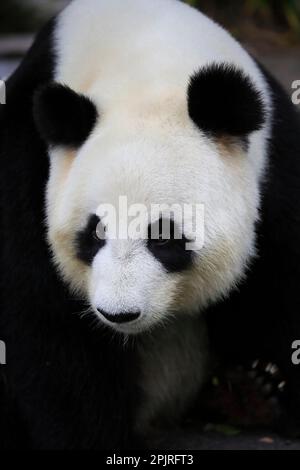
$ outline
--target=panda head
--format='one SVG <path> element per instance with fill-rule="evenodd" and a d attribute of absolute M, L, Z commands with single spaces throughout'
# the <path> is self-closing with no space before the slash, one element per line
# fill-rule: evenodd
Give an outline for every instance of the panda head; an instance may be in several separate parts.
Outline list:
<path fill-rule="evenodd" d="M 48 237 L 55 263 L 67 284 L 86 299 L 93 310 L 105 324 L 124 334 L 143 332 L 178 315 L 193 315 L 229 292 L 243 276 L 255 249 L 255 225 L 258 215 L 259 198 L 257 166 L 251 153 L 252 139 L 264 125 L 263 99 L 249 77 L 240 70 L 228 64 L 211 64 L 191 76 L 187 86 L 170 88 L 145 86 L 122 99 L 112 94 L 105 97 L 97 90 L 87 96 L 58 83 L 46 85 L 35 94 L 34 113 L 37 128 L 50 149 L 50 173 L 47 192 L 47 215 Z M 191 212 L 183 223 L 173 214 L 160 211 L 153 217 L 153 204 L 157 207 L 203 207 L 203 222 L 192 231 Z M 124 214 L 125 200 L 129 218 L 136 216 L 136 209 L 140 208 L 138 230 L 140 237 L 121 236 L 116 227 Z M 204 232 L 202 249 L 187 249 L 187 244 L 197 238 L 197 230 Z M 103 208 L 114 208 L 117 222 L 103 213 Z M 169 222 L 170 236 L 163 234 L 164 222 Z"/>

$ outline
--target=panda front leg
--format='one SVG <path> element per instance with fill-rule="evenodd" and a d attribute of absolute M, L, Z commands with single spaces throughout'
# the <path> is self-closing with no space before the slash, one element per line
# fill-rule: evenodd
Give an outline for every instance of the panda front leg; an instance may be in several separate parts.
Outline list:
<path fill-rule="evenodd" d="M 272 408 L 272 419 L 271 423 L 279 434 L 294 437 L 300 437 L 300 361 L 296 358 L 300 357 L 300 353 L 293 348 L 297 335 L 298 330 L 293 322 L 287 322 L 284 328 L 278 328 L 278 334 L 272 338 L 272 345 L 273 349 L 267 357 L 262 357 L 253 361 L 249 375 L 263 400 L 265 396 L 265 407 Z"/>
<path fill-rule="evenodd" d="M 218 366 L 214 374 L 219 378 L 220 387 L 212 387 L 213 394 L 209 392 L 209 404 L 217 407 L 218 414 L 224 416 L 224 411 L 229 423 L 240 423 L 254 427 L 264 426 L 270 428 L 274 428 L 278 433 L 292 436 L 299 435 L 300 423 L 300 365 L 293 364 L 292 358 L 296 356 L 296 352 L 292 347 L 293 343 L 300 337 L 300 331 L 297 325 L 297 308 L 289 310 L 284 304 L 285 297 L 275 301 L 270 308 L 270 300 L 275 289 L 267 292 L 267 296 L 255 286 L 256 295 L 241 290 L 232 294 L 228 300 L 215 306 L 206 313 L 210 343 L 217 357 Z M 257 308 L 256 299 L 260 299 L 261 308 Z M 228 399 L 231 404 L 232 413 L 228 406 Z M 292 318 L 294 309 L 296 318 Z"/>
<path fill-rule="evenodd" d="M 277 423 L 276 430 L 281 434 L 288 435 L 292 437 L 300 437 L 300 362 L 299 345 L 297 350 L 297 345 L 300 340 L 300 319 L 299 315 L 300 305 L 298 298 L 298 293 L 297 278 L 298 268 L 295 257 L 294 262 L 290 256 L 290 263 L 286 266 L 287 271 L 280 270 L 280 278 L 278 282 L 280 289 L 276 298 L 272 295 L 275 291 L 268 293 L 272 303 L 268 313 L 271 326 L 267 331 L 266 327 L 264 333 L 268 346 L 268 359 L 275 362 L 279 369 L 280 373 L 280 379 L 276 393 L 280 406 L 280 415 Z"/>
<path fill-rule="evenodd" d="M 299 371 L 290 371 L 287 378 L 286 386 L 281 398 L 282 407 L 281 409 L 282 413 L 279 421 L 277 427 L 278 432 L 291 437 L 300 437 L 300 382 Z"/>

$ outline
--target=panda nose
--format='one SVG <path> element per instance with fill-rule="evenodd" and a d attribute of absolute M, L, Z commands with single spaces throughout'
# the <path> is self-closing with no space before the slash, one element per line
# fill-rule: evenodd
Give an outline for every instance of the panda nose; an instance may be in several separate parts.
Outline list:
<path fill-rule="evenodd" d="M 120 323 L 118 324 L 131 322 L 135 320 L 140 316 L 140 312 L 123 312 L 115 314 L 111 314 L 104 311 L 104 310 L 97 308 L 98 312 L 110 322 L 115 323 Z"/>

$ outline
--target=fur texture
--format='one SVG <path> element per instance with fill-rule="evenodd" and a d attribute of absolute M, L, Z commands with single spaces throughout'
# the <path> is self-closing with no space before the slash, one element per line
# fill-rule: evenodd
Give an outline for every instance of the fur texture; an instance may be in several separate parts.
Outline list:
<path fill-rule="evenodd" d="M 111 315 L 128 311 L 141 311 L 140 317 L 129 325 L 113 325 L 118 332 L 135 333 L 147 330 L 177 314 L 192 315 L 228 293 L 245 274 L 248 263 L 255 254 L 255 228 L 260 204 L 259 184 L 266 162 L 266 149 L 269 126 L 270 98 L 267 85 L 257 65 L 232 37 L 220 27 L 194 9 L 174 0 L 135 0 L 106 2 L 101 0 L 73 1 L 60 17 L 55 35 L 56 57 L 55 80 L 90 98 L 101 115 L 87 141 L 73 153 L 59 146 L 50 149 L 50 172 L 47 188 L 47 215 L 48 239 L 57 265 L 65 281 L 91 304 L 96 315 L 102 310 Z M 115 207 L 118 215 L 123 211 L 118 202 L 119 196 L 127 196 L 128 206 L 142 203 L 149 213 L 151 204 L 205 204 L 205 247 L 192 255 L 185 252 L 180 244 L 172 243 L 163 248 L 141 240 L 114 240 L 109 226 L 105 227 L 107 238 L 105 245 L 95 256 L 89 267 L 76 256 L 75 246 L 76 234 L 87 226 L 89 214 L 97 214 L 100 203 L 108 203 Z M 187 110 L 198 105 L 196 97 L 188 95 L 188 86 L 196 70 L 203 70 L 204 77 L 211 63 L 221 64 L 211 78 L 217 87 L 230 86 L 229 77 L 239 86 L 239 98 L 255 97 L 256 122 L 247 123 L 248 148 L 241 141 L 233 142 L 213 138 L 194 124 Z M 260 123 L 260 95 L 266 110 L 266 122 Z M 145 216 L 142 229 L 147 232 L 148 221 Z M 204 36 L 208 45 L 204 51 L 201 46 Z M 188 240 L 191 234 L 188 227 L 183 234 Z M 240 102 L 241 116 L 245 115 L 244 104 Z M 231 64 L 224 68 L 224 60 Z"/>
<path fill-rule="evenodd" d="M 258 255 L 252 263 L 245 281 L 240 284 L 238 291 L 233 292 L 228 299 L 214 306 L 206 312 L 211 340 L 225 363 L 234 363 L 255 358 L 260 358 L 268 362 L 277 362 L 286 383 L 285 391 L 281 394 L 282 414 L 277 426 L 278 431 L 296 435 L 300 435 L 300 375 L 299 368 L 293 365 L 291 359 L 293 341 L 300 336 L 299 308 L 300 252 L 299 248 L 300 230 L 300 213 L 299 209 L 300 193 L 300 140 L 299 136 L 300 122 L 299 113 L 279 84 L 262 68 L 272 92 L 273 100 L 272 136 L 269 142 L 268 153 L 268 171 L 261 187 L 262 201 L 260 221 L 256 225 Z"/>
<path fill-rule="evenodd" d="M 0 181 L 1 201 L 1 304 L 0 323 L 1 339 L 5 341 L 7 348 L 7 366 L 1 368 L 1 415 L 0 448 L 63 449 L 113 449 L 134 445 L 130 431 L 133 427 L 133 403 L 137 400 L 134 377 L 137 364 L 134 348 L 124 348 L 122 341 L 95 327 L 92 317 L 81 318 L 81 314 L 86 310 L 87 304 L 69 293 L 56 274 L 46 241 L 44 197 L 45 187 L 48 177 L 49 162 L 45 143 L 40 139 L 33 120 L 32 109 L 33 96 L 36 89 L 52 79 L 54 67 L 53 56 L 53 32 L 56 23 L 52 22 L 38 37 L 35 44 L 19 68 L 7 83 L 7 105 L 1 108 L 1 141 L 0 145 L 1 169 Z M 6 416 L 2 410 L 11 410 Z"/>
<path fill-rule="evenodd" d="M 95 105 L 88 98 L 81 94 L 76 93 L 66 86 L 55 84 L 44 86 L 37 91 L 34 97 L 34 106 L 33 111 L 36 125 L 41 135 L 50 145 L 57 146 L 59 145 L 72 148 L 77 148 L 81 146 L 88 137 L 92 130 L 96 122 L 98 115 Z"/>
<path fill-rule="evenodd" d="M 299 374 L 290 361 L 290 343 L 300 335 L 298 288 L 299 280 L 299 117 L 281 89 L 223 29 L 198 12 L 174 0 L 76 0 L 43 31 L 17 71 L 7 82 L 7 106 L 1 107 L 0 180 L 1 238 L 0 248 L 1 288 L 0 332 L 7 346 L 7 366 L 0 386 L 5 409 L 10 409 L 11 429 L 18 428 L 22 435 L 1 442 L 1 446 L 30 448 L 81 449 L 129 448 L 136 445 L 136 429 L 141 433 L 164 410 L 172 420 L 187 409 L 205 380 L 209 350 L 200 312 L 206 311 L 211 345 L 231 362 L 237 357 L 262 356 L 277 364 L 288 379 L 283 401 L 285 415 L 293 416 L 296 430 L 300 406 Z M 107 226 L 105 243 L 95 247 L 94 227 L 100 203 L 118 204 L 119 195 L 127 195 L 128 204 L 141 203 L 148 209 L 151 203 L 205 204 L 205 247 L 188 262 L 173 269 L 142 240 L 113 240 Z M 252 110 L 248 122 L 241 104 L 241 127 L 237 126 L 236 113 L 226 128 L 222 109 L 222 125 L 209 114 L 200 129 L 188 112 L 198 107 L 188 86 L 196 71 L 206 74 L 210 64 L 220 64 L 213 76 L 221 85 L 224 80 L 224 61 L 229 65 L 225 70 L 241 70 L 238 75 L 230 73 Z M 33 96 L 50 82 L 55 94 L 58 90 L 73 103 L 64 110 L 68 119 L 56 122 L 57 110 L 49 115 L 48 99 L 36 98 L 36 123 L 33 116 Z M 98 310 L 114 315 L 123 312 L 142 312 L 138 319 L 126 325 L 109 322 Z M 222 129 L 230 135 L 247 134 L 248 144 L 204 132 L 205 122 L 212 129 Z M 112 333 L 111 328 L 124 335 L 144 332 L 124 347 L 124 337 Z M 82 106 L 93 119 L 82 119 Z M 80 317 L 86 306 L 93 315 Z M 76 120 L 68 113 L 75 103 Z M 97 317 L 97 329 L 91 327 Z M 189 239 L 189 229 L 183 234 Z"/>
<path fill-rule="evenodd" d="M 188 104 L 190 117 L 202 130 L 217 136 L 223 136 L 246 137 L 252 132 L 260 130 L 264 123 L 264 106 L 262 98 L 260 94 L 255 88 L 250 79 L 240 70 L 225 63 L 221 64 L 213 64 L 201 70 L 192 77 L 189 87 L 188 94 Z"/>

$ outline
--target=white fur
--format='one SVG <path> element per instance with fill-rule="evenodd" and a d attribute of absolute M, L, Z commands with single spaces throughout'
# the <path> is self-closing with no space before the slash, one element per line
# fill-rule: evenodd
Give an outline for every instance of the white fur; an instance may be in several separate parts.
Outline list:
<path fill-rule="evenodd" d="M 63 275 L 72 287 L 86 296 L 94 308 L 99 307 L 113 314 L 126 310 L 141 310 L 142 318 L 129 325 L 115 328 L 126 333 L 142 331 L 174 315 L 191 315 L 230 291 L 245 273 L 248 261 L 255 253 L 255 237 L 254 226 L 257 221 L 260 201 L 259 187 L 265 166 L 269 121 L 261 131 L 252 134 L 247 154 L 240 145 L 227 145 L 211 140 L 196 127 L 187 114 L 187 85 L 192 74 L 209 63 L 227 61 L 236 65 L 247 73 L 261 92 L 270 116 L 271 112 L 269 92 L 263 76 L 252 59 L 228 33 L 204 15 L 176 0 L 74 0 L 61 15 L 56 32 L 56 80 L 90 96 L 98 107 L 100 119 L 90 138 L 78 152 L 68 152 L 63 149 L 50 150 L 51 168 L 47 194 L 49 239 L 57 263 Z M 158 261 L 153 258 L 142 241 L 109 241 L 97 255 L 91 269 L 76 259 L 73 245 L 75 233 L 86 224 L 87 216 L 96 211 L 100 203 L 117 203 L 119 195 L 127 195 L 129 203 L 144 203 L 148 208 L 151 203 L 201 203 L 205 205 L 205 247 L 199 252 L 194 268 L 183 274 L 167 274 Z"/>

